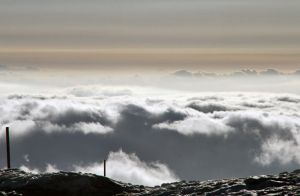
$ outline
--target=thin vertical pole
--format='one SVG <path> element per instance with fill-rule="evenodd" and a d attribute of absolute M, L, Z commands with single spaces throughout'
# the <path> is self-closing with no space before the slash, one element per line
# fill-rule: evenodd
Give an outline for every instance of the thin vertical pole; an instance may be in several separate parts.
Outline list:
<path fill-rule="evenodd" d="M 104 158 L 104 177 L 106 177 L 106 160 Z"/>
<path fill-rule="evenodd" d="M 9 131 L 9 127 L 6 127 L 6 143 L 7 157 L 7 168 L 10 169 L 11 168 L 10 157 L 10 142 Z"/>

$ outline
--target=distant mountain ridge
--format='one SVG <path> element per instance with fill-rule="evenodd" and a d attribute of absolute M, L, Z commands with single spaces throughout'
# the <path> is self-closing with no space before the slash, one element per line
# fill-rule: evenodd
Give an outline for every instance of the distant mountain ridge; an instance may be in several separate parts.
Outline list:
<path fill-rule="evenodd" d="M 297 70 L 289 72 L 282 72 L 278 70 L 269 68 L 269 69 L 264 70 L 260 71 L 252 69 L 243 69 L 241 70 L 228 73 L 223 73 L 223 74 L 211 72 L 200 71 L 196 71 L 184 70 L 185 69 L 174 71 L 176 72 L 171 73 L 171 76 L 184 77 L 193 77 L 197 78 L 206 77 L 240 77 L 245 76 L 249 77 L 268 76 L 299 76 L 300 74 L 300 70 Z"/>
<path fill-rule="evenodd" d="M 268 175 L 254 176 L 246 178 L 226 179 L 221 180 L 197 181 L 192 181 L 188 182 L 184 181 L 164 184 L 160 186 L 150 187 L 146 187 L 142 185 L 134 185 L 127 183 L 118 182 L 105 177 L 99 176 L 92 174 L 88 174 L 68 172 L 64 172 L 41 174 L 34 174 L 25 172 L 18 169 L 10 169 L 8 170 L 0 170 L 0 196 L 42 196 L 80 196 L 119 195 L 119 196 L 132 195 L 142 196 L 149 195 L 208 195 L 294 195 L 300 195 L 300 170 L 296 170 L 292 172 L 284 172 L 277 175 Z"/>

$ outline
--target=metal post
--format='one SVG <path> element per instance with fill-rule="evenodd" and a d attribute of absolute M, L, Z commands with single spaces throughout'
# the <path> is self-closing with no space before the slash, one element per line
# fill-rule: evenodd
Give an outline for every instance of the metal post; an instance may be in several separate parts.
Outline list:
<path fill-rule="evenodd" d="M 104 158 L 104 177 L 106 177 L 106 160 Z"/>
<path fill-rule="evenodd" d="M 10 157 L 10 142 L 9 131 L 9 127 L 6 127 L 6 143 L 7 157 L 7 168 L 10 169 L 11 168 Z"/>

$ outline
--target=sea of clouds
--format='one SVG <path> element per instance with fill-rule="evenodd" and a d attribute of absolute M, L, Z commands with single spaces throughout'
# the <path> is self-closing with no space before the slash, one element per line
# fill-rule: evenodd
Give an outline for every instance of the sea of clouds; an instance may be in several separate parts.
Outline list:
<path fill-rule="evenodd" d="M 167 182 L 182 180 L 199 180 L 245 176 L 266 173 L 273 173 L 300 168 L 300 96 L 294 94 L 272 93 L 249 93 L 243 92 L 221 93 L 184 93 L 180 92 L 148 93 L 138 93 L 131 89 L 123 89 L 109 90 L 96 87 L 79 86 L 75 88 L 66 88 L 63 93 L 47 95 L 13 94 L 0 98 L 0 117 L 2 128 L 0 135 L 0 153 L 3 158 L 1 162 L 1 167 L 5 167 L 4 128 L 9 125 L 11 129 L 11 139 L 12 165 L 27 171 L 38 172 L 53 172 L 62 170 L 103 174 L 103 160 L 107 159 L 107 177 L 136 184 L 155 185 Z"/>

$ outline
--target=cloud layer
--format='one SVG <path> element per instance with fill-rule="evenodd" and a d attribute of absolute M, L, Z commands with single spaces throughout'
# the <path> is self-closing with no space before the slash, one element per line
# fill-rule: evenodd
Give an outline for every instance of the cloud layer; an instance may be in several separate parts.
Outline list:
<path fill-rule="evenodd" d="M 108 175 L 116 179 L 137 183 L 152 185 L 179 179 L 205 179 L 252 175 L 263 173 L 270 173 L 299 168 L 300 162 L 299 146 L 300 138 L 300 96 L 288 94 L 226 93 L 206 93 L 155 95 L 120 94 L 116 93 L 102 96 L 97 92 L 86 97 L 73 95 L 68 93 L 63 96 L 45 96 L 17 95 L 0 98 L 0 114 L 3 128 L 8 125 L 11 127 L 12 143 L 12 158 L 14 166 L 37 171 L 73 170 L 101 173 L 101 160 L 108 158 Z M 2 146 L 4 141 L 3 130 L 0 135 Z M 2 148 L 0 154 L 5 154 Z"/>

